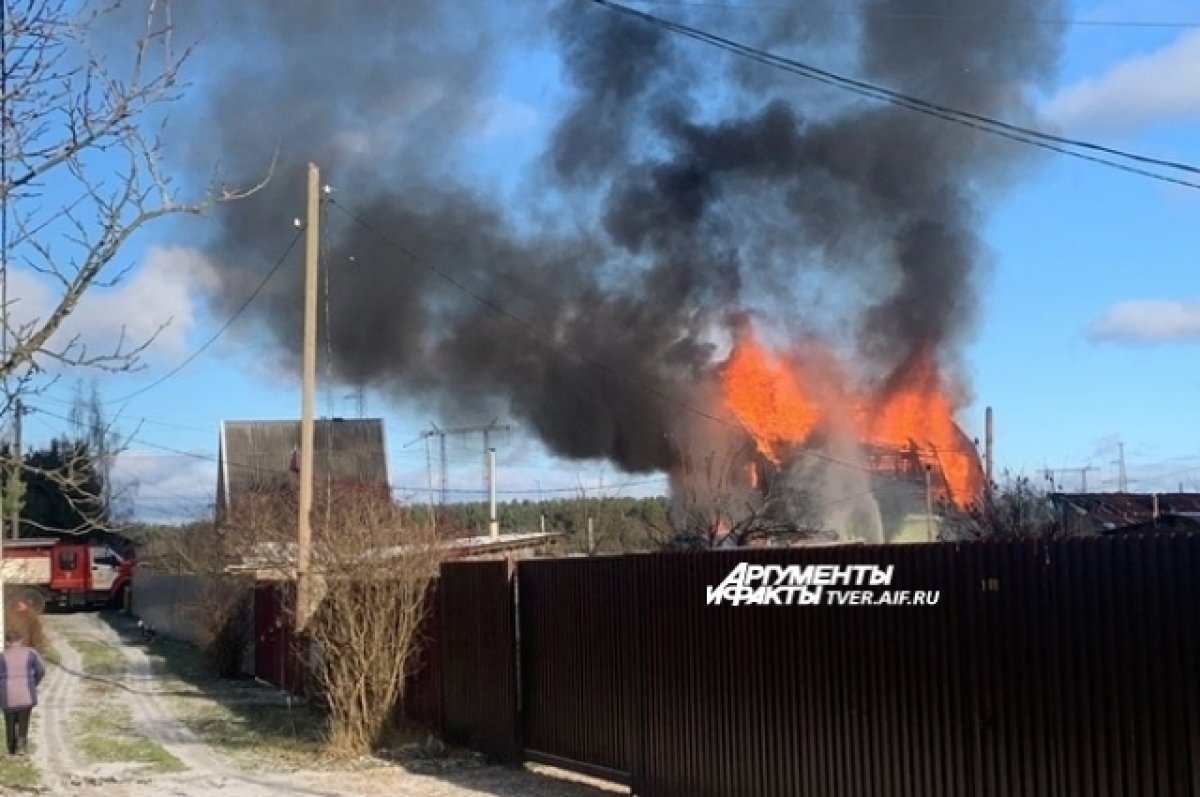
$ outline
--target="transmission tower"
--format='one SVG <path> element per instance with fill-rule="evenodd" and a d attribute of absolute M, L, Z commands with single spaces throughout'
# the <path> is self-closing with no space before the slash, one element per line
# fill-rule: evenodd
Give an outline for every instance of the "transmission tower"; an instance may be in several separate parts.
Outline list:
<path fill-rule="evenodd" d="M 489 424 L 457 427 L 441 429 L 431 422 L 432 429 L 422 433 L 422 437 L 427 439 L 437 437 L 439 442 L 440 484 L 441 503 L 445 504 L 448 481 L 448 463 L 446 451 L 446 438 L 452 436 L 462 437 L 482 434 L 483 477 L 483 487 L 485 495 L 490 487 L 490 470 L 488 458 L 488 452 L 492 445 L 492 435 L 498 432 L 511 432 L 512 424 L 500 424 L 496 419 Z"/>

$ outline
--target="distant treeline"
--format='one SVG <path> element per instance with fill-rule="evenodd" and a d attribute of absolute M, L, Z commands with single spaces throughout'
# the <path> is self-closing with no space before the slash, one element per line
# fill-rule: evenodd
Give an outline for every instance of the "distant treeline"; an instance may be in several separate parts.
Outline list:
<path fill-rule="evenodd" d="M 569 498 L 539 502 L 528 500 L 497 503 L 497 513 L 502 533 L 535 532 L 541 530 L 543 515 L 545 531 L 564 533 L 566 550 L 574 552 L 586 552 L 588 544 L 588 517 L 592 518 L 596 552 L 649 550 L 663 547 L 671 536 L 668 515 L 668 500 L 664 497 L 640 498 L 613 497 L 609 498 Z M 175 525 L 140 523 L 128 523 L 120 530 L 137 542 L 140 556 L 148 558 L 165 555 L 177 545 L 178 534 L 189 530 L 211 528 L 211 521 L 203 520 Z M 488 504 L 479 502 L 435 505 L 433 509 L 439 526 L 447 536 L 468 536 L 488 533 Z M 414 522 L 425 522 L 429 517 L 429 506 L 409 505 L 406 514 Z"/>
<path fill-rule="evenodd" d="M 544 526 L 546 531 L 565 533 L 568 550 L 583 551 L 587 548 L 588 518 L 592 519 L 595 546 L 598 551 L 643 550 L 661 547 L 670 536 L 670 525 L 668 517 L 668 499 L 664 497 L 638 498 L 613 497 L 609 498 L 571 498 L 542 501 L 523 500 L 497 503 L 497 515 L 502 533 L 539 531 Z M 455 536 L 487 533 L 488 526 L 488 506 L 486 502 L 445 504 L 433 506 L 440 526 Z M 427 516 L 428 507 L 414 506 L 409 510 L 416 516 Z"/>

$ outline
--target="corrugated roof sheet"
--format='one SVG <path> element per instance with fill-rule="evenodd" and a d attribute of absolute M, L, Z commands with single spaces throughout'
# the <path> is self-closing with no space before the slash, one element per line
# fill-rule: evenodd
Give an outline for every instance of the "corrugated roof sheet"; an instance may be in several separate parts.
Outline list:
<path fill-rule="evenodd" d="M 1065 504 L 1079 515 L 1087 518 L 1100 529 L 1113 529 L 1145 523 L 1154 519 L 1156 494 L 1144 493 L 1090 493 L 1076 494 L 1056 493 L 1049 497 L 1057 504 Z M 1200 493 L 1158 493 L 1157 498 L 1157 508 L 1159 516 L 1200 512 Z"/>
<path fill-rule="evenodd" d="M 224 421 L 221 425 L 220 467 L 218 492 L 227 505 L 250 491 L 283 487 L 296 483 L 301 429 L 300 421 Z M 362 486 L 388 487 L 388 478 L 382 419 L 322 419 L 315 422 L 314 481 L 319 483 L 331 478 L 335 483 Z"/>

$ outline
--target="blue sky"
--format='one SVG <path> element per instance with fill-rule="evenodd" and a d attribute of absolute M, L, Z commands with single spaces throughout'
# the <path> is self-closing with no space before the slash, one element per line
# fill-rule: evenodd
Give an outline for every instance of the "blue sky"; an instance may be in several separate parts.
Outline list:
<path fill-rule="evenodd" d="M 1194 365 L 1200 349 L 1200 191 L 1177 188 L 1057 155 L 1030 160 L 982 221 L 988 253 L 977 331 L 964 352 L 975 398 L 961 418 L 971 435 L 981 435 L 984 406 L 995 407 L 997 465 L 1041 479 L 1043 468 L 1095 467 L 1088 486 L 1115 488 L 1118 443 L 1124 443 L 1132 489 L 1200 489 L 1200 375 Z M 1057 83 L 1042 101 L 1044 115 L 1068 135 L 1192 163 L 1200 163 L 1200 11 L 1190 1 L 1078 3 L 1069 11 L 1072 19 L 1183 21 L 1197 27 L 1071 26 Z M 298 376 L 266 370 L 273 358 L 260 356 L 239 336 L 229 334 L 165 382 L 112 407 L 121 430 L 133 436 L 117 464 L 120 477 L 135 488 L 137 514 L 147 519 L 172 519 L 201 511 L 215 489 L 218 422 L 222 419 L 299 417 Z M 112 334 L 121 320 L 148 326 L 155 319 L 172 318 L 139 374 L 100 377 L 104 398 L 116 401 L 147 386 L 178 365 L 227 319 L 210 313 L 204 296 L 213 276 L 193 248 L 204 229 L 202 222 L 162 225 L 126 254 L 137 267 L 124 284 L 89 299 L 75 324 L 97 335 Z M 479 169 L 503 184 L 511 175 L 504 165 L 535 152 L 547 113 L 559 97 L 546 59 L 513 55 L 513 69 L 499 82 Z M 535 499 L 541 490 L 653 493 L 664 487 L 654 476 L 622 474 L 604 463 L 555 461 L 519 430 L 499 446 L 500 486 Z M 366 414 L 385 418 L 392 479 L 397 486 L 422 488 L 427 480 L 425 449 L 415 441 L 430 421 L 369 392 Z M 482 455 L 478 439 L 450 443 L 452 490 L 482 489 Z M 66 380 L 40 401 L 27 424 L 26 439 L 41 440 L 60 427 L 70 390 Z M 320 386 L 317 411 L 352 417 L 358 413 L 351 388 Z M 1060 486 L 1075 490 L 1079 476 L 1063 473 Z M 280 225 L 290 225 L 290 212 L 281 212 Z"/>

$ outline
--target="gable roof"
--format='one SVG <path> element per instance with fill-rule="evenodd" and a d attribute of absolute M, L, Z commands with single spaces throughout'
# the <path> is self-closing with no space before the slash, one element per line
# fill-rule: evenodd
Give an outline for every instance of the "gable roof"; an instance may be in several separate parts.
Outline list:
<path fill-rule="evenodd" d="M 274 420 L 270 421 L 222 421 L 220 433 L 217 495 L 219 507 L 226 509 L 241 496 L 253 491 L 291 486 L 298 482 L 301 421 Z M 382 419 L 335 419 L 316 420 L 314 439 L 314 481 L 319 484 L 330 478 L 336 484 L 388 488 L 388 479 Z"/>

